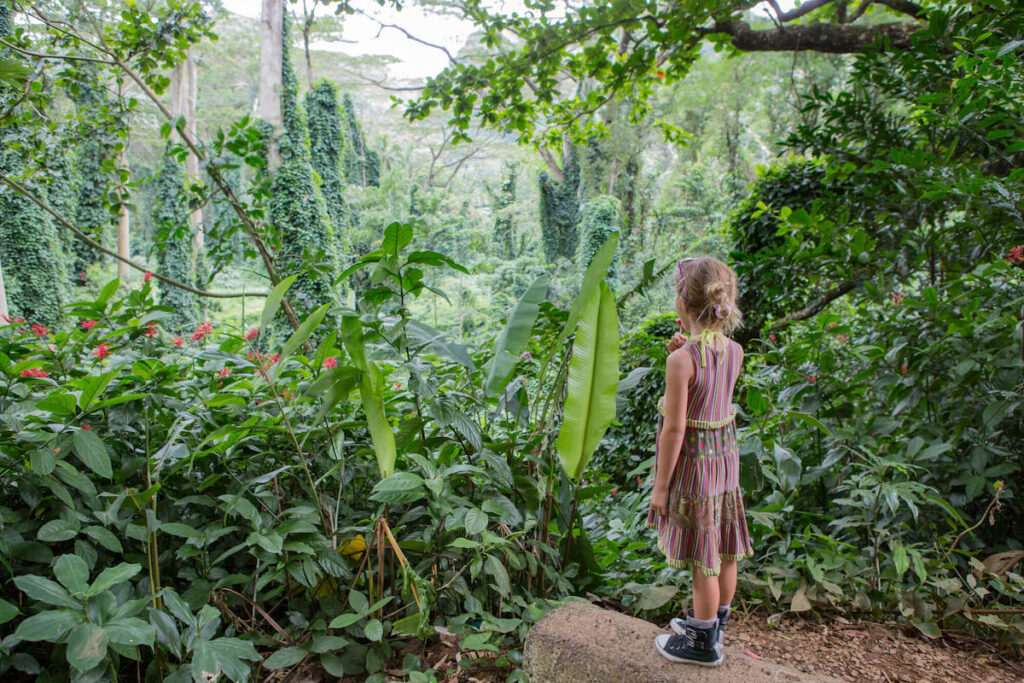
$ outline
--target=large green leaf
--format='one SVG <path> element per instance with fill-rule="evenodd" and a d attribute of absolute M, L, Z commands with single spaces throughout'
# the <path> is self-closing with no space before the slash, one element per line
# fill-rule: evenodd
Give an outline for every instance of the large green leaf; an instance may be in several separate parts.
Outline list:
<path fill-rule="evenodd" d="M 541 375 L 545 373 L 546 368 L 554 354 L 563 347 L 563 342 L 573 333 L 587 303 L 600 284 L 610 268 L 618 242 L 619 235 L 616 231 L 610 235 L 595 255 L 585 273 L 582 285 L 564 326 L 555 342 L 551 346 L 549 352 L 544 360 Z"/>
<path fill-rule="evenodd" d="M 324 304 L 315 310 L 301 323 L 299 327 L 284 344 L 281 353 L 282 360 L 288 357 L 298 349 L 310 336 L 323 320 L 330 308 L 330 304 Z M 278 367 L 284 364 L 279 363 Z"/>
<path fill-rule="evenodd" d="M 495 341 L 493 349 L 494 353 L 485 383 L 485 393 L 488 398 L 496 398 L 507 386 L 519 357 L 525 349 L 538 314 L 540 305 L 546 296 L 548 285 L 548 275 L 542 275 L 536 279 L 522 296 L 510 314 L 505 327 Z"/>
<path fill-rule="evenodd" d="M 96 596 L 115 585 L 129 580 L 141 571 L 141 566 L 137 564 L 123 563 L 104 569 L 96 578 L 86 591 L 86 596 L 91 597 Z"/>
<path fill-rule="evenodd" d="M 260 327 L 261 334 L 265 331 L 269 323 L 273 319 L 281 305 L 281 303 L 287 290 L 299 275 L 292 275 L 283 279 L 271 290 L 266 299 L 262 313 Z"/>
<path fill-rule="evenodd" d="M 568 393 L 565 403 L 562 426 L 556 443 L 562 465 L 570 478 L 578 479 L 609 425 L 615 416 L 615 396 L 618 383 L 618 355 L 619 337 L 617 311 L 613 295 L 606 283 L 602 282 L 597 290 L 592 293 L 582 310 L 577 334 L 574 342 L 568 377 Z"/>
<path fill-rule="evenodd" d="M 108 479 L 112 478 L 113 473 L 109 455 L 103 442 L 95 433 L 89 430 L 81 429 L 74 432 L 73 439 L 74 452 L 82 462 L 94 472 Z"/>
<path fill-rule="evenodd" d="M 14 582 L 17 588 L 33 599 L 55 606 L 76 609 L 81 609 L 80 603 L 73 599 L 67 591 L 59 584 L 49 579 L 32 575 L 14 577 Z"/>
<path fill-rule="evenodd" d="M 47 641 L 56 643 L 61 642 L 65 635 L 84 619 L 84 613 L 65 610 L 49 610 L 29 617 L 20 623 L 14 634 L 16 638 L 31 642 Z"/>
<path fill-rule="evenodd" d="M 72 594 L 84 594 L 88 586 L 88 567 L 85 561 L 77 555 L 66 554 L 58 557 L 54 565 L 54 573 L 59 582 L 65 586 Z"/>
<path fill-rule="evenodd" d="M 361 377 L 359 387 L 360 395 L 378 464 L 381 477 L 388 477 L 393 473 L 397 452 L 394 434 L 387 419 L 383 398 L 383 382 L 379 368 L 373 363 L 368 361 L 366 371 Z"/>
<path fill-rule="evenodd" d="M 68 637 L 66 656 L 69 664 L 75 669 L 82 672 L 88 671 L 103 662 L 106 657 L 109 635 L 103 627 L 92 623 L 83 623 L 76 627 Z"/>

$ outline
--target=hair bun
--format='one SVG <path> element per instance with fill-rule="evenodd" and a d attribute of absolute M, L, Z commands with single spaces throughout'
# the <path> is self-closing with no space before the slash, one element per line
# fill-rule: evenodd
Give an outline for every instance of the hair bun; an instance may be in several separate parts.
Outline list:
<path fill-rule="evenodd" d="M 732 288 L 730 283 L 720 280 L 716 280 L 708 283 L 705 287 L 705 295 L 708 300 L 716 304 L 727 304 L 730 298 Z"/>

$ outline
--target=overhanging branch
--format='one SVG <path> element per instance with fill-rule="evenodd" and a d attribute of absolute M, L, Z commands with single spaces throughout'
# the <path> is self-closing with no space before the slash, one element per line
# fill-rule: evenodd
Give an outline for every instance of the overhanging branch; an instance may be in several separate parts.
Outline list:
<path fill-rule="evenodd" d="M 185 283 L 150 270 L 144 265 L 123 257 L 116 252 L 104 246 L 90 237 L 72 224 L 60 214 L 51 206 L 18 182 L 0 173 L 0 180 L 37 205 L 52 216 L 63 227 L 69 230 L 80 240 L 92 247 L 144 273 L 149 273 L 159 281 L 184 290 L 199 296 L 213 298 L 240 298 L 249 296 L 258 297 L 268 296 L 266 292 L 226 293 L 219 293 L 200 290 Z"/>
<path fill-rule="evenodd" d="M 865 25 L 818 23 L 793 25 L 782 28 L 763 30 L 753 30 L 748 23 L 741 21 L 726 21 L 717 23 L 712 27 L 701 32 L 707 34 L 721 33 L 730 36 L 732 46 L 740 50 L 750 52 L 783 51 L 813 51 L 825 53 L 844 54 L 859 52 L 885 38 L 894 49 L 907 49 L 910 45 L 910 36 L 920 28 L 920 24 L 913 22 L 895 22 Z"/>
<path fill-rule="evenodd" d="M 862 280 L 850 279 L 841 283 L 813 301 L 805 307 L 786 316 L 772 323 L 768 328 L 768 332 L 774 332 L 784 328 L 795 322 L 807 319 L 819 313 L 833 301 L 843 296 L 859 286 Z"/>

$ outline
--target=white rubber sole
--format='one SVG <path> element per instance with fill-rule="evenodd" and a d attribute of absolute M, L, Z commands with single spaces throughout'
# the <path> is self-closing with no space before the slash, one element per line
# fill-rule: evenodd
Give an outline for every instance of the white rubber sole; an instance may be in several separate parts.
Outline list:
<path fill-rule="evenodd" d="M 720 666 L 723 660 L 721 656 L 716 660 L 707 662 L 677 657 L 668 653 L 663 649 L 664 645 L 671 636 L 668 634 L 659 634 L 655 639 L 655 647 L 659 654 L 666 659 L 673 662 L 680 663 L 691 664 L 711 668 Z"/>

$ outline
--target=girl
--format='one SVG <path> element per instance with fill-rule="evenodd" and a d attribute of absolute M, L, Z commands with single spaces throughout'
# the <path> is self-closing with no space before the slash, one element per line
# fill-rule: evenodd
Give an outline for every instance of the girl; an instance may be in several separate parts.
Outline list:
<path fill-rule="evenodd" d="M 659 653 L 673 661 L 718 667 L 722 660 L 721 642 L 736 587 L 738 560 L 751 554 L 739 479 L 739 462 L 731 395 L 744 358 L 741 346 L 725 336 L 740 323 L 741 315 L 737 305 L 737 276 L 728 266 L 713 257 L 680 260 L 675 277 L 676 309 L 682 327 L 690 339 L 678 334 L 667 344 L 671 352 L 667 362 L 663 418 L 656 442 L 655 482 L 647 525 L 658 531 L 658 545 L 672 567 L 693 567 L 693 605 L 685 620 L 672 619 L 674 635 L 660 634 L 654 642 Z"/>

